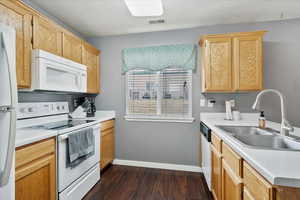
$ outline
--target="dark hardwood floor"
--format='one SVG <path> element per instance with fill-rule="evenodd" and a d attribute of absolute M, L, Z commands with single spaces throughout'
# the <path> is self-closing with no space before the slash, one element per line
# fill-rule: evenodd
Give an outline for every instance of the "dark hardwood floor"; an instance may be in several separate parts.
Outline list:
<path fill-rule="evenodd" d="M 94 187 L 86 196 L 83 200 L 212 200 L 212 197 L 206 184 L 203 174 L 199 173 L 154 169 L 135 167 L 131 167 L 114 165 L 109 167 L 102 173 L 100 182 L 94 186 Z"/>

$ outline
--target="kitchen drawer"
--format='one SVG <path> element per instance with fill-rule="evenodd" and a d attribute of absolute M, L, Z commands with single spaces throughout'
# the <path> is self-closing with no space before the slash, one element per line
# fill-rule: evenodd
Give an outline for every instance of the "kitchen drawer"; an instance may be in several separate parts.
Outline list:
<path fill-rule="evenodd" d="M 50 154 L 55 153 L 55 149 L 56 147 L 54 138 L 50 139 L 49 139 L 38 142 L 33 144 L 27 145 L 23 147 L 20 147 L 16 149 L 16 168 L 17 168 L 24 165 L 29 163 L 37 159 L 41 158 Z"/>
<path fill-rule="evenodd" d="M 101 131 L 105 131 L 106 130 L 114 127 L 114 120 L 109 120 L 107 121 L 101 122 Z"/>
<path fill-rule="evenodd" d="M 240 177 L 242 176 L 242 158 L 230 148 L 227 144 L 223 142 L 222 145 L 222 152 L 223 158 L 232 170 L 234 173 Z"/>
<path fill-rule="evenodd" d="M 272 189 L 272 185 L 270 184 L 253 169 L 249 164 L 244 161 L 243 166 L 243 176 L 244 184 L 247 189 L 247 190 L 255 200 L 272 200 L 273 196 L 272 193 L 273 193 Z"/>
<path fill-rule="evenodd" d="M 211 142 L 212 144 L 218 152 L 222 152 L 221 147 L 221 141 L 222 141 L 216 134 L 212 132 L 211 135 Z"/>

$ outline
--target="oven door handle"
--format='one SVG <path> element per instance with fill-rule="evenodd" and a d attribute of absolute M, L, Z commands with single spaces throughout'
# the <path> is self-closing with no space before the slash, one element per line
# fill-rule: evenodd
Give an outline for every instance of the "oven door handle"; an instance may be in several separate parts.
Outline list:
<path fill-rule="evenodd" d="M 90 127 L 88 127 L 81 129 L 73 131 L 69 133 L 58 136 L 58 141 L 61 142 L 62 142 L 62 141 L 67 139 L 69 135 L 79 131 L 83 131 L 82 130 L 93 128 L 91 129 L 100 129 L 101 127 L 101 126 L 99 123 L 98 125 L 94 125 Z"/>

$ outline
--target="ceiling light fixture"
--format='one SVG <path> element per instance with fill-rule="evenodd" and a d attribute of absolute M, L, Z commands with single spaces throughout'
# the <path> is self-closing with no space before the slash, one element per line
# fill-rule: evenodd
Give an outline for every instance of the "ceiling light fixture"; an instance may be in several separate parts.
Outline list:
<path fill-rule="evenodd" d="M 162 0 L 124 0 L 132 16 L 139 17 L 154 17 L 163 15 L 163 11 Z"/>

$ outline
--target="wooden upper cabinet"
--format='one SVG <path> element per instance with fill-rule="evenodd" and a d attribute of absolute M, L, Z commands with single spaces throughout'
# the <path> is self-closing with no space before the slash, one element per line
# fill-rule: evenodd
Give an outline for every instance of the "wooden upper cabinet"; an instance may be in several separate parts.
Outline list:
<path fill-rule="evenodd" d="M 31 32 L 32 30 L 31 25 L 31 21 L 32 17 L 29 12 L 17 6 L 9 0 L 2 0 L 0 3 L 0 23 L 2 23 L 12 27 L 16 30 L 16 61 L 17 83 L 19 88 L 29 88 L 31 85 Z"/>
<path fill-rule="evenodd" d="M 234 61 L 235 83 L 235 90 L 263 90 L 263 80 L 262 73 L 263 75 L 262 62 L 262 35 L 255 35 L 253 36 L 242 36 L 234 37 L 233 41 L 234 57 Z"/>
<path fill-rule="evenodd" d="M 100 83 L 99 79 L 100 73 L 99 59 L 100 51 L 91 45 L 87 43 L 83 43 L 83 49 L 82 60 L 82 64 L 86 65 L 87 67 L 87 92 L 90 93 L 99 93 L 100 91 Z"/>
<path fill-rule="evenodd" d="M 74 61 L 80 63 L 82 63 L 82 40 L 79 38 L 73 35 L 64 32 L 63 35 L 63 51 L 62 55 L 66 58 Z"/>
<path fill-rule="evenodd" d="M 247 91 L 261 90 L 263 87 L 263 67 L 262 38 L 266 31 L 258 31 L 254 32 L 249 32 L 237 33 L 223 34 L 207 35 L 203 36 L 200 42 L 202 58 L 202 92 L 224 92 Z"/>
<path fill-rule="evenodd" d="M 33 48 L 36 49 L 41 49 L 48 52 L 61 56 L 62 54 L 62 32 L 60 28 L 59 28 L 54 24 L 50 21 L 38 16 L 34 16 L 33 19 Z"/>
<path fill-rule="evenodd" d="M 203 59 L 204 63 L 203 69 L 204 81 L 204 90 L 209 92 L 228 91 L 233 91 L 232 82 L 231 48 L 231 38 L 210 38 L 205 41 L 204 55 Z"/>

